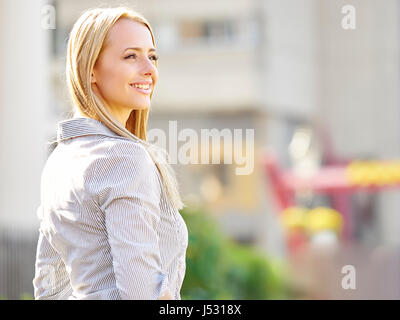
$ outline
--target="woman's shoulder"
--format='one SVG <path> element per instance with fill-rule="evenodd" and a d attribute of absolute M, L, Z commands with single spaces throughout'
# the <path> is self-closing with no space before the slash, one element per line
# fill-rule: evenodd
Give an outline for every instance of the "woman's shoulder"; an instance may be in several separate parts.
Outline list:
<path fill-rule="evenodd" d="M 96 160 L 91 163 L 90 168 L 85 175 L 87 184 L 95 187 L 93 192 L 101 195 L 98 203 L 102 203 L 102 199 L 110 192 L 121 192 L 125 193 L 131 190 L 146 190 L 149 196 L 153 194 L 157 198 L 161 192 L 158 178 L 157 167 L 148 152 L 145 146 L 138 142 L 127 139 L 113 138 L 109 137 L 98 142 L 102 147 L 102 152 L 100 156 L 93 158 Z"/>
<path fill-rule="evenodd" d="M 145 146 L 139 142 L 127 138 L 111 137 L 106 137 L 101 139 L 100 139 L 94 147 L 92 153 L 98 155 L 93 158 L 97 164 L 101 171 L 108 170 L 123 170 L 136 169 L 144 172 L 148 172 L 155 169 L 155 164 Z"/>
<path fill-rule="evenodd" d="M 114 174 L 119 171 L 138 171 L 148 173 L 155 169 L 155 164 L 144 145 L 137 141 L 122 137 L 97 136 L 95 140 L 93 136 L 80 136 L 82 137 L 72 139 L 57 146 L 48 158 L 44 169 L 47 171 L 52 169 L 66 171 L 74 170 L 70 174 L 77 174 L 87 178 L 93 176 L 94 172 L 105 174 Z"/>
<path fill-rule="evenodd" d="M 141 150 L 137 152 L 147 152 L 145 147 L 141 142 L 131 139 L 124 137 L 115 137 L 103 136 L 98 140 L 98 144 L 106 146 L 108 151 L 111 152 L 123 153 L 127 152 L 131 152 L 134 150 Z"/>
<path fill-rule="evenodd" d="M 122 137 L 121 138 L 115 137 L 106 137 L 99 140 L 97 146 L 101 151 L 103 159 L 108 160 L 113 160 L 113 159 L 137 161 L 143 162 L 144 161 L 149 164 L 153 163 L 153 162 L 149 153 L 145 146 L 141 143 L 137 141 L 130 139 Z"/>
<path fill-rule="evenodd" d="M 158 193 L 159 186 L 157 169 L 145 147 L 138 142 L 128 139 L 109 137 L 98 139 L 89 136 L 85 137 L 82 136 L 78 139 L 72 139 L 68 142 L 60 144 L 48 158 L 42 172 L 42 186 L 46 190 L 60 181 L 65 181 L 65 184 L 58 184 L 67 187 L 72 187 L 90 196 L 93 195 L 103 194 L 107 190 L 113 189 L 118 190 L 139 190 L 144 187 L 153 189 L 153 192 Z"/>

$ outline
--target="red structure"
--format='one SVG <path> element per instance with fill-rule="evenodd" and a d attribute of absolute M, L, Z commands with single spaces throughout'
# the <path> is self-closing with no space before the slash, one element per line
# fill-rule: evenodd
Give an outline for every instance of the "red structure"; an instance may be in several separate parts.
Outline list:
<path fill-rule="evenodd" d="M 348 169 L 351 162 L 338 165 L 331 165 L 323 167 L 311 177 L 305 178 L 299 177 L 291 170 L 284 170 L 280 167 L 276 157 L 272 153 L 268 152 L 262 157 L 262 165 L 269 180 L 273 196 L 278 211 L 281 212 L 289 207 L 296 206 L 295 196 L 297 192 L 306 190 L 310 191 L 314 194 L 322 194 L 329 195 L 332 200 L 332 208 L 336 210 L 342 214 L 344 223 L 343 236 L 345 240 L 350 240 L 352 236 L 351 213 L 350 197 L 355 192 L 362 190 L 372 192 L 376 192 L 383 189 L 400 187 L 400 181 L 393 183 L 375 183 L 369 182 L 360 184 L 352 182 L 350 178 Z M 388 162 L 374 162 L 377 164 L 381 163 L 383 164 Z"/>

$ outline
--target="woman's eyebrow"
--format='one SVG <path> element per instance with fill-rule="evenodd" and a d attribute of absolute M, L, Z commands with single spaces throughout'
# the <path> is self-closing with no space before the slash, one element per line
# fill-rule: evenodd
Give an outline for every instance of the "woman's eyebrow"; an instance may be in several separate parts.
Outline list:
<path fill-rule="evenodd" d="M 124 52 L 129 49 L 136 50 L 142 52 L 143 50 L 142 48 L 138 47 L 129 47 L 125 49 Z M 155 48 L 151 48 L 150 47 L 149 52 L 153 52 L 156 51 Z"/>

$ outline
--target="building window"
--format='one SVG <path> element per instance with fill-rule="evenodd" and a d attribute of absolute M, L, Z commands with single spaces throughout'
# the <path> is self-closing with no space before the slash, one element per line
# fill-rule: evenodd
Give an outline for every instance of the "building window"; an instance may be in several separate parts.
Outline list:
<path fill-rule="evenodd" d="M 231 20 L 221 20 L 215 21 L 209 20 L 211 21 L 181 21 L 179 25 L 179 37 L 183 43 L 191 42 L 222 43 L 230 42 L 234 41 L 238 34 L 237 26 L 235 21 Z"/>
<path fill-rule="evenodd" d="M 234 19 L 226 18 L 218 20 L 183 20 L 175 22 L 162 22 L 152 25 L 159 48 L 163 50 L 176 50 L 178 46 L 181 49 L 188 49 L 193 48 L 197 49 L 211 45 L 214 47 L 224 47 L 228 45 L 230 49 L 236 47 L 240 48 L 245 47 L 250 48 L 259 43 L 259 24 L 256 18 L 248 18 Z"/>

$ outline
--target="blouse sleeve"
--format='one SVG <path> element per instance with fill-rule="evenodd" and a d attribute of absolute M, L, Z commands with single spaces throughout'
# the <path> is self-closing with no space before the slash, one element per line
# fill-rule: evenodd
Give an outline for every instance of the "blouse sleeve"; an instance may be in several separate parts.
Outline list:
<path fill-rule="evenodd" d="M 159 250 L 159 240 L 156 230 L 160 217 L 159 207 L 160 193 L 160 186 L 157 178 L 155 165 L 144 147 L 134 142 L 123 141 L 111 146 L 106 158 L 102 159 L 95 175 L 101 188 L 98 198 L 100 208 L 104 212 L 107 232 L 112 256 L 117 288 L 120 292 L 121 299 L 158 299 L 164 295 L 168 284 L 168 276 L 164 271 Z"/>
<path fill-rule="evenodd" d="M 34 296 L 36 300 L 59 300 L 68 299 L 72 292 L 69 277 L 64 263 L 59 255 L 46 239 L 42 232 L 40 232 L 37 247 L 35 270 L 35 275 L 32 282 L 34 289 Z"/>

